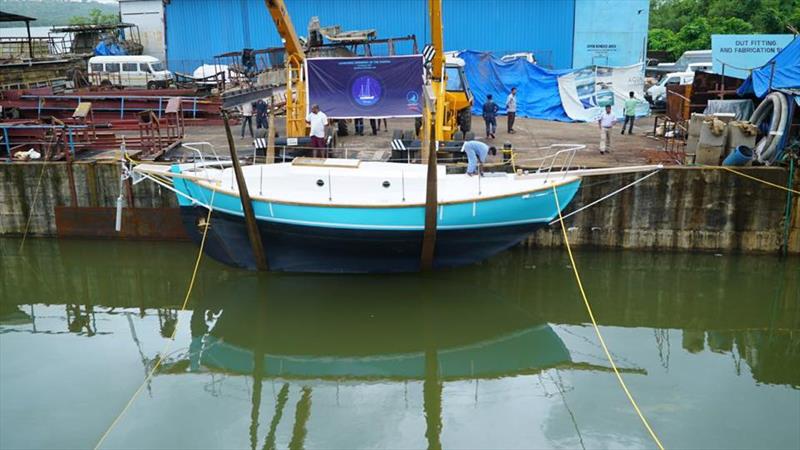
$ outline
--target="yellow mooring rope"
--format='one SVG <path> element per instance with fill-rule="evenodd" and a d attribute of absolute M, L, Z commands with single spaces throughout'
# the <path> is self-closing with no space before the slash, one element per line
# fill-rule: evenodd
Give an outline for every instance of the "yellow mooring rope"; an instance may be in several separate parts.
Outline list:
<path fill-rule="evenodd" d="M 621 386 L 634 409 L 652 438 L 660 450 L 664 450 L 664 447 L 640 409 L 624 381 L 613 359 L 596 322 L 593 312 L 585 292 L 568 240 L 566 227 L 564 223 L 555 183 L 552 186 L 562 232 L 569 257 L 579 290 L 599 341 L 606 356 Z"/>
<path fill-rule="evenodd" d="M 743 177 L 783 190 L 789 192 L 800 195 L 800 191 L 799 191 L 786 187 L 746 174 L 738 171 L 726 166 L 703 166 L 704 168 L 713 169 L 718 169 L 720 168 Z"/>
<path fill-rule="evenodd" d="M 177 332 L 176 326 L 170 337 L 170 339 L 165 345 L 157 361 L 142 383 L 138 388 L 122 410 L 103 434 L 95 446 L 95 450 L 99 449 L 108 436 L 129 409 L 160 366 L 163 360 L 163 355 L 167 355 L 167 351 Z M 181 312 L 185 310 L 187 306 L 195 283 L 196 277 L 200 264 L 206 239 L 212 213 L 212 208 L 210 207 L 205 221 L 203 234 L 190 281 L 183 303 L 180 309 Z M 212 191 L 210 205 L 213 205 L 214 191 Z"/>

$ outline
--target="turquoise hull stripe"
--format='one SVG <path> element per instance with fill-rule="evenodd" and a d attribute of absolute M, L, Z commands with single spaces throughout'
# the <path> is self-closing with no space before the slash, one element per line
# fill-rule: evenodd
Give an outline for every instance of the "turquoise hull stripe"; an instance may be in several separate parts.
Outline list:
<path fill-rule="evenodd" d="M 257 219 L 262 221 L 333 228 L 387 230 L 424 230 L 424 207 L 372 208 L 293 205 L 273 202 L 253 201 L 253 208 Z M 553 220 L 558 213 L 551 188 L 531 193 L 465 203 L 439 205 L 437 230 L 480 228 L 547 222 Z M 193 182 L 177 178 L 173 180 L 175 189 L 205 204 L 210 204 L 212 191 Z M 239 197 L 217 191 L 213 199 L 213 208 L 229 214 L 243 216 L 241 204 Z M 556 187 L 560 204 L 566 206 L 572 200 L 580 185 L 580 180 Z M 192 202 L 177 195 L 180 206 L 188 206 Z"/>

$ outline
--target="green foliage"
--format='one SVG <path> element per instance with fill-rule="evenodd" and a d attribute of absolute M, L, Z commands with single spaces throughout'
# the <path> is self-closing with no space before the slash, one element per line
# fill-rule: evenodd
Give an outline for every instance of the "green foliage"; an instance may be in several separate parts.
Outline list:
<path fill-rule="evenodd" d="M 0 0 L 0 11 L 22 15 L 38 19 L 31 23 L 31 27 L 43 27 L 67 25 L 72 17 L 80 16 L 88 19 L 93 10 L 100 10 L 103 16 L 113 15 L 116 23 L 119 8 L 117 4 L 92 1 L 39 0 L 35 1 L 27 0 Z M 24 27 L 24 23 L 18 22 L 0 23 L 0 27 Z"/>
<path fill-rule="evenodd" d="M 87 16 L 74 16 L 69 19 L 69 25 L 92 25 L 111 24 L 115 24 L 119 22 L 118 15 L 114 13 L 108 14 L 104 14 L 102 10 L 96 8 L 91 10 Z"/>
<path fill-rule="evenodd" d="M 710 48 L 712 34 L 751 34 L 755 33 L 772 34 L 791 33 L 789 26 L 800 30 L 800 0 L 651 0 L 649 43 L 649 49 L 668 51 L 674 58 L 678 58 L 684 51 L 706 49 Z"/>

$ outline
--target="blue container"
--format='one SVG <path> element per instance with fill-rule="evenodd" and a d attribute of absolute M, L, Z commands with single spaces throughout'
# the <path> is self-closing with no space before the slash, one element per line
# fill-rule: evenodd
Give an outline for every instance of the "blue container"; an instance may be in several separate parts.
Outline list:
<path fill-rule="evenodd" d="M 752 149 L 744 145 L 740 145 L 735 148 L 723 161 L 723 166 L 743 166 L 753 159 L 753 153 Z"/>

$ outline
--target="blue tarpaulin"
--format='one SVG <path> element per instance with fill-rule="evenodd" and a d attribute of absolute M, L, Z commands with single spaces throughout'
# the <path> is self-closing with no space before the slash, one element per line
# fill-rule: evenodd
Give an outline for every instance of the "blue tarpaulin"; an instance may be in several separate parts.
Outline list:
<path fill-rule="evenodd" d="M 480 115 L 487 95 L 491 94 L 495 102 L 500 108 L 500 113 L 505 114 L 505 101 L 512 87 L 517 87 L 517 116 L 548 120 L 571 122 L 564 109 L 559 92 L 558 77 L 573 70 L 550 70 L 544 69 L 523 59 L 516 59 L 510 62 L 505 62 L 489 53 L 465 51 L 458 54 L 465 62 L 465 74 L 470 88 L 474 96 L 473 114 Z"/>
<path fill-rule="evenodd" d="M 744 95 L 752 93 L 759 97 L 763 97 L 767 95 L 771 89 L 787 89 L 800 88 L 800 38 L 795 37 L 793 41 L 761 68 L 754 70 L 737 91 L 739 95 Z"/>
<path fill-rule="evenodd" d="M 123 48 L 118 45 L 114 43 L 107 44 L 103 41 L 100 41 L 96 47 L 94 51 L 96 56 L 109 56 L 126 55 L 127 53 Z"/>

